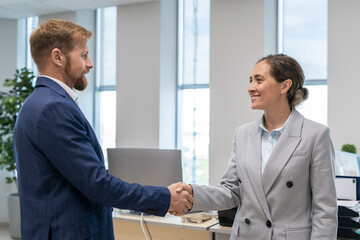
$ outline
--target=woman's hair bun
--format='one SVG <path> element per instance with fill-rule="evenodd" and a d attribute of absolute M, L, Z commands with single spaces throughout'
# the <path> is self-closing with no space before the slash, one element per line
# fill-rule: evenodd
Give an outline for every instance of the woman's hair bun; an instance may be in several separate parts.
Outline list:
<path fill-rule="evenodd" d="M 301 90 L 303 93 L 303 100 L 304 102 L 307 98 L 308 99 L 309 94 L 309 90 L 307 88 L 303 87 L 302 86 Z"/>
<path fill-rule="evenodd" d="M 302 87 L 302 88 L 299 89 L 295 91 L 295 93 L 290 103 L 291 107 L 294 107 L 298 105 L 307 99 L 309 95 L 309 92 L 307 88 Z"/>

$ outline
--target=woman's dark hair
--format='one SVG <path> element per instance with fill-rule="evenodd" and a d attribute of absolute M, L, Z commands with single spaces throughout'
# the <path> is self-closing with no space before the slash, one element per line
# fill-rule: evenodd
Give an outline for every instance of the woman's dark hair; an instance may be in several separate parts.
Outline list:
<path fill-rule="evenodd" d="M 289 102 L 290 107 L 294 107 L 302 102 L 307 99 L 309 94 L 308 89 L 303 87 L 305 77 L 302 69 L 299 63 L 294 59 L 284 54 L 277 54 L 273 55 L 269 55 L 260 59 L 257 63 L 264 61 L 270 66 L 270 74 L 275 78 L 277 82 L 283 82 L 288 79 L 292 80 L 292 85 L 287 93 L 287 97 Z"/>

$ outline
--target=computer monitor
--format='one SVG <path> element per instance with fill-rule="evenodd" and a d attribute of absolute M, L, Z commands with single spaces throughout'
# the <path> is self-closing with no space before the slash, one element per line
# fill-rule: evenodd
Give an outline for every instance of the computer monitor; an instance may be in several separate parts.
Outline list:
<path fill-rule="evenodd" d="M 109 174 L 110 173 L 129 183 L 138 183 L 142 185 L 167 186 L 177 182 L 182 182 L 181 150 L 146 149 L 132 148 L 111 148 L 107 149 Z"/>
<path fill-rule="evenodd" d="M 336 175 L 345 176 L 360 176 L 360 157 L 359 155 L 347 152 L 336 150 L 335 153 L 335 173 Z"/>

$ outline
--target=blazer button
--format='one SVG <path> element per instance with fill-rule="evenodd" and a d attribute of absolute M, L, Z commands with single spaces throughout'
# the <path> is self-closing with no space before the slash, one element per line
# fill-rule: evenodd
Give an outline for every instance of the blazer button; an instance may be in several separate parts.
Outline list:
<path fill-rule="evenodd" d="M 293 182 L 292 181 L 288 181 L 286 184 L 287 187 L 289 188 L 293 187 Z"/>
<path fill-rule="evenodd" d="M 269 221 L 266 221 L 266 226 L 269 228 L 271 228 L 272 224 L 271 221 L 267 220 Z"/>
<path fill-rule="evenodd" d="M 245 220 L 245 223 L 249 225 L 251 222 L 247 217 Z"/>

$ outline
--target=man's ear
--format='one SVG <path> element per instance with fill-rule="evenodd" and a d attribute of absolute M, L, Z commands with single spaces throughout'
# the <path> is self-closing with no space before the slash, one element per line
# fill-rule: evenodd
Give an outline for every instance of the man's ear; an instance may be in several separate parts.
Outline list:
<path fill-rule="evenodd" d="M 52 48 L 51 55 L 51 60 L 55 65 L 60 66 L 65 66 L 65 60 L 66 62 L 65 56 L 60 49 L 56 48 L 54 48 L 53 50 Z"/>
<path fill-rule="evenodd" d="M 290 79 L 288 79 L 282 82 L 281 90 L 281 94 L 283 94 L 287 93 L 292 85 L 292 80 Z"/>

